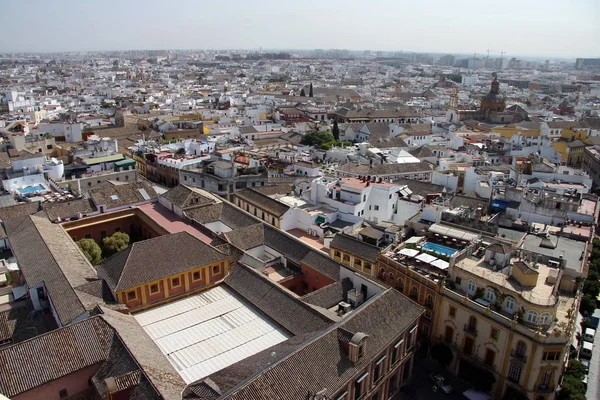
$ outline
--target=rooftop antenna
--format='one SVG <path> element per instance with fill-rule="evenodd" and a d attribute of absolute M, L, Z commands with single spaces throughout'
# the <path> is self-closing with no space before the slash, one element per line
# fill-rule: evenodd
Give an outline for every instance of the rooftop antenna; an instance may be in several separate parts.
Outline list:
<path fill-rule="evenodd" d="M 486 49 L 487 55 L 487 59 L 485 60 L 489 61 L 489 57 L 490 49 Z"/>
<path fill-rule="evenodd" d="M 501 51 L 500 64 L 500 69 L 504 68 L 503 67 L 503 55 L 506 54 L 504 51 Z"/>

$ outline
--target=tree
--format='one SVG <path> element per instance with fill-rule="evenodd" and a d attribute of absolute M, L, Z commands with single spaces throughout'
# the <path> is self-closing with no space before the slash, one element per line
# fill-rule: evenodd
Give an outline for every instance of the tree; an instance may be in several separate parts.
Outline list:
<path fill-rule="evenodd" d="M 585 394 L 586 390 L 582 380 L 574 376 L 566 375 L 563 380 L 560 391 L 557 397 L 560 400 L 585 400 L 586 398 Z"/>
<path fill-rule="evenodd" d="M 453 356 L 451 349 L 443 343 L 439 342 L 432 346 L 430 350 L 431 358 L 438 362 L 441 365 L 445 367 L 449 365 L 452 362 Z"/>
<path fill-rule="evenodd" d="M 302 137 L 301 143 L 305 145 L 315 145 L 320 146 L 326 143 L 334 141 L 333 135 L 331 133 L 325 132 L 314 131 L 310 131 Z"/>
<path fill-rule="evenodd" d="M 313 87 L 312 83 L 310 83 L 309 96 L 309 97 L 313 97 Z"/>
<path fill-rule="evenodd" d="M 596 308 L 596 303 L 595 298 L 594 298 L 588 294 L 584 295 L 581 301 L 580 308 L 580 312 L 581 312 L 585 315 L 589 315 L 593 313 Z"/>
<path fill-rule="evenodd" d="M 332 129 L 332 134 L 335 140 L 338 141 L 339 141 L 339 136 L 340 132 L 337 120 L 334 120 L 333 126 Z"/>
<path fill-rule="evenodd" d="M 565 372 L 565 376 L 571 376 L 575 378 L 580 380 L 584 378 L 588 371 L 587 372 L 587 367 L 578 360 L 574 359 L 569 361 L 569 365 L 566 370 Z"/>
<path fill-rule="evenodd" d="M 85 238 L 78 241 L 77 244 L 83 253 L 90 262 L 94 265 L 99 263 L 102 259 L 102 251 L 99 245 L 92 239 L 88 238 Z"/>
<path fill-rule="evenodd" d="M 302 88 L 300 94 L 301 97 L 306 97 L 306 95 L 304 89 L 305 88 Z"/>
<path fill-rule="evenodd" d="M 103 239 L 103 247 L 104 253 L 107 257 L 125 249 L 129 244 L 130 239 L 128 234 L 121 232 L 116 232 L 111 236 Z"/>

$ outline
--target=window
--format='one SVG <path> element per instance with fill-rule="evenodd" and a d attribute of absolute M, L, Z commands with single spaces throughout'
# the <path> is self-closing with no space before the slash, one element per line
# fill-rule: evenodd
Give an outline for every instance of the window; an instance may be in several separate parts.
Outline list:
<path fill-rule="evenodd" d="M 85 238 L 90 239 L 91 239 L 91 234 L 87 234 L 86 233 Z"/>
<path fill-rule="evenodd" d="M 410 296 L 415 299 L 418 297 L 418 290 L 414 285 L 411 290 Z"/>
<path fill-rule="evenodd" d="M 171 283 L 173 288 L 181 286 L 181 281 L 179 277 L 178 277 L 171 279 Z"/>
<path fill-rule="evenodd" d="M 192 280 L 195 281 L 201 280 L 201 273 L 200 271 L 197 271 L 193 272 L 192 276 Z"/>
<path fill-rule="evenodd" d="M 456 308 L 451 306 L 449 308 L 449 316 L 453 318 L 456 316 Z"/>
<path fill-rule="evenodd" d="M 542 374 L 540 382 L 540 386 L 546 387 L 550 386 L 551 379 L 552 375 L 552 371 L 546 371 Z"/>
<path fill-rule="evenodd" d="M 424 314 L 425 318 L 430 319 L 432 318 L 432 312 L 430 310 L 426 310 Z"/>
<path fill-rule="evenodd" d="M 345 400 L 347 395 L 348 395 L 348 391 L 346 390 L 343 391 L 339 393 L 334 397 L 332 398 L 335 400 Z"/>
<path fill-rule="evenodd" d="M 560 359 L 561 351 L 548 351 L 543 353 L 543 358 L 542 356 L 543 361 L 557 361 Z"/>
<path fill-rule="evenodd" d="M 341 255 L 340 251 L 338 251 L 336 250 L 334 254 L 335 254 L 335 257 L 340 257 Z"/>
<path fill-rule="evenodd" d="M 364 272 L 370 273 L 371 271 L 371 267 L 372 267 L 371 263 L 367 262 L 365 262 L 364 268 Z"/>
<path fill-rule="evenodd" d="M 149 289 L 150 295 L 155 294 L 159 292 L 159 288 L 158 284 L 153 284 L 151 285 L 150 285 Z"/>
<path fill-rule="evenodd" d="M 374 208 L 375 211 L 378 211 L 379 210 L 379 206 L 377 205 L 375 205 Z"/>
<path fill-rule="evenodd" d="M 350 259 L 349 255 L 348 254 L 344 254 L 343 256 L 343 260 L 345 261 L 349 261 Z"/>
<path fill-rule="evenodd" d="M 523 341 L 519 341 L 517 344 L 517 348 L 516 353 L 519 355 L 524 356 L 526 352 L 526 346 L 524 342 Z"/>
<path fill-rule="evenodd" d="M 510 380 L 516 383 L 519 383 L 522 370 L 521 366 L 517 364 L 511 363 L 509 367 L 508 376 Z"/>
<path fill-rule="evenodd" d="M 416 333 L 417 327 L 416 325 L 409 329 L 407 343 L 408 350 L 411 350 L 416 344 Z"/>
<path fill-rule="evenodd" d="M 467 290 L 469 294 L 474 294 L 476 290 L 476 285 L 474 281 L 473 280 L 469 280 L 468 283 L 468 290 Z"/>
<path fill-rule="evenodd" d="M 549 323 L 551 315 L 548 313 L 542 313 L 540 317 L 540 324 L 544 325 Z"/>
<path fill-rule="evenodd" d="M 101 240 L 105 240 L 103 239 L 106 238 L 107 234 L 106 231 L 101 231 Z"/>
<path fill-rule="evenodd" d="M 498 339 L 499 335 L 499 330 L 497 328 L 491 327 L 490 332 L 490 338 L 494 339 Z"/>
<path fill-rule="evenodd" d="M 532 310 L 527 313 L 527 321 L 531 323 L 537 323 L 537 317 L 538 319 L 537 312 L 536 312 Z"/>
<path fill-rule="evenodd" d="M 477 325 L 477 320 L 474 316 L 470 316 L 468 326 L 470 331 L 474 331 L 476 329 Z"/>
<path fill-rule="evenodd" d="M 137 297 L 136 292 L 137 291 L 131 291 L 127 292 L 127 300 L 130 301 L 136 300 Z"/>
<path fill-rule="evenodd" d="M 355 260 L 355 265 L 358 266 L 362 266 L 362 260 L 361 260 L 357 258 Z"/>
<path fill-rule="evenodd" d="M 389 279 L 391 280 L 395 280 L 395 275 L 392 273 L 389 274 Z"/>
<path fill-rule="evenodd" d="M 397 288 L 400 292 L 403 292 L 404 288 L 404 283 L 402 279 L 398 279 Z"/>
<path fill-rule="evenodd" d="M 367 378 L 369 374 L 365 372 L 363 375 L 362 375 L 355 381 L 354 386 L 354 400 L 357 400 L 362 399 L 366 391 Z"/>
<path fill-rule="evenodd" d="M 385 273 L 386 273 L 385 269 L 381 268 L 379 272 L 380 278 L 383 279 L 385 278 Z"/>
<path fill-rule="evenodd" d="M 63 389 L 59 391 L 59 397 L 60 399 L 64 399 L 68 397 L 68 393 L 67 389 Z"/>
<path fill-rule="evenodd" d="M 484 361 L 486 365 L 490 366 L 494 366 L 495 353 L 494 351 L 490 349 L 486 349 L 486 352 Z"/>
<path fill-rule="evenodd" d="M 426 304 L 426 307 L 432 308 L 433 306 L 433 296 L 429 295 L 428 294 L 426 301 L 425 306 Z"/>
<path fill-rule="evenodd" d="M 373 383 L 377 383 L 382 378 L 385 364 L 384 363 L 386 356 L 383 356 L 377 361 L 375 366 L 374 371 Z"/>
<path fill-rule="evenodd" d="M 455 283 L 458 285 L 460 285 L 462 283 L 462 279 L 461 278 L 457 276 L 455 279 Z"/>
<path fill-rule="evenodd" d="M 496 298 L 496 296 L 495 292 L 493 288 L 487 288 L 485 294 L 485 298 L 490 302 L 494 302 Z"/>
<path fill-rule="evenodd" d="M 507 297 L 505 301 L 505 310 L 510 313 L 513 313 L 514 309 L 515 303 L 514 299 L 511 297 Z"/>
<path fill-rule="evenodd" d="M 218 265 L 216 265 L 212 267 L 212 275 L 216 275 L 220 273 L 221 272 L 220 270 L 220 266 Z"/>
<path fill-rule="evenodd" d="M 399 340 L 394 346 L 394 350 L 393 348 L 392 355 L 391 364 L 394 365 L 400 360 L 402 352 L 404 340 Z"/>

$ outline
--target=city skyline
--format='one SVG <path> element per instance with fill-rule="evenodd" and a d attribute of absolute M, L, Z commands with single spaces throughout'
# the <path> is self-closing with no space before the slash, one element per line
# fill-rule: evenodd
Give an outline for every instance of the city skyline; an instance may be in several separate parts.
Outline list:
<path fill-rule="evenodd" d="M 535 1 L 526 3 L 510 0 L 501 5 L 483 6 L 472 0 L 463 0 L 451 3 L 435 1 L 426 8 L 420 4 L 399 4 L 386 0 L 379 1 L 376 7 L 367 7 L 353 0 L 344 2 L 333 0 L 324 4 L 310 0 L 300 8 L 266 0 L 258 4 L 234 0 L 226 4 L 184 1 L 170 3 L 131 1 L 124 3 L 110 2 L 76 2 L 69 0 L 57 4 L 38 1 L 6 3 L 0 19 L 8 32 L 15 32 L 11 39 L 0 45 L 1 52 L 40 52 L 115 51 L 157 49 L 248 49 L 271 48 L 300 50 L 311 49 L 334 49 L 417 52 L 459 54 L 475 54 L 485 58 L 490 48 L 490 57 L 499 57 L 503 51 L 506 57 L 519 56 L 558 58 L 594 57 L 600 54 L 600 45 L 592 39 L 600 36 L 600 29 L 595 23 L 600 17 L 600 5 L 589 0 L 578 0 L 567 4 L 553 0 L 542 3 Z M 577 29 L 557 28 L 577 25 Z M 61 24 L 55 21 L 61 16 Z"/>

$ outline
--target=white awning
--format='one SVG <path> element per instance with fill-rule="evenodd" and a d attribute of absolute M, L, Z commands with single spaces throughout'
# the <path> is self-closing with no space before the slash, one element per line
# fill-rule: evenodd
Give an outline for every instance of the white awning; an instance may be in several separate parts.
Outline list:
<path fill-rule="evenodd" d="M 433 266 L 437 267 L 438 269 L 445 270 L 449 268 L 449 263 L 443 260 L 439 259 L 429 263 Z"/>
<path fill-rule="evenodd" d="M 426 263 L 431 264 L 433 261 L 438 260 L 437 258 L 431 255 L 425 253 L 421 253 L 416 257 L 415 258 L 421 261 Z"/>
<path fill-rule="evenodd" d="M 413 236 L 405 241 L 405 243 L 410 244 L 414 244 L 418 243 L 424 239 L 424 237 L 422 236 Z"/>
<path fill-rule="evenodd" d="M 28 293 L 28 287 L 25 285 L 17 287 L 15 287 L 13 288 L 13 292 L 12 290 L 14 300 L 17 300 L 24 296 Z"/>
<path fill-rule="evenodd" d="M 406 248 L 402 248 L 398 253 L 409 257 L 415 257 L 419 252 L 418 250 Z"/>
<path fill-rule="evenodd" d="M 477 391 L 473 389 L 469 389 L 462 393 L 464 397 L 470 400 L 492 400 L 492 397 L 487 394 L 486 393 Z"/>
<path fill-rule="evenodd" d="M 429 228 L 429 232 L 436 233 L 445 237 L 447 237 L 465 241 L 469 242 L 475 240 L 479 235 L 465 231 L 453 228 L 439 224 L 432 224 Z"/>

